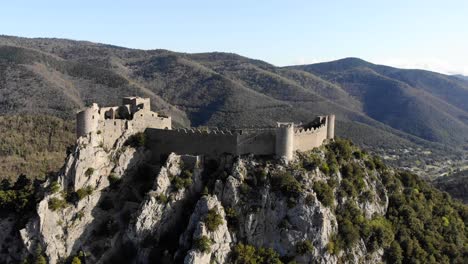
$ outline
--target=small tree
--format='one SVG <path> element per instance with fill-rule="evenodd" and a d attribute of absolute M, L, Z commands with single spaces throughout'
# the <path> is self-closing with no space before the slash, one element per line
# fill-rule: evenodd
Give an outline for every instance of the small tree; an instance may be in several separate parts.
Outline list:
<path fill-rule="evenodd" d="M 60 185 L 57 181 L 53 181 L 55 182 L 51 183 L 50 187 L 50 191 L 52 194 L 57 192 L 59 191 L 61 186 Z"/>
<path fill-rule="evenodd" d="M 141 147 L 145 146 L 146 142 L 146 134 L 142 132 L 139 132 L 129 137 L 125 144 L 135 148 Z"/>
<path fill-rule="evenodd" d="M 216 231 L 218 229 L 219 225 L 223 224 L 223 220 L 222 216 L 218 213 L 216 208 L 211 208 L 213 209 L 210 209 L 204 219 L 204 222 L 207 228 L 210 232 Z"/>
<path fill-rule="evenodd" d="M 303 240 L 305 241 L 298 242 L 296 245 L 296 251 L 299 255 L 303 255 L 308 253 L 312 253 L 314 249 L 313 245 L 312 244 L 309 240 Z"/>
<path fill-rule="evenodd" d="M 198 250 L 203 253 L 206 253 L 210 251 L 211 250 L 211 246 L 213 242 L 206 236 L 202 236 L 194 241 L 194 248 Z"/>
<path fill-rule="evenodd" d="M 75 256 L 76 257 L 73 257 L 71 264 L 81 264 L 81 261 L 79 257 Z"/>
<path fill-rule="evenodd" d="M 65 200 L 54 197 L 52 197 L 48 202 L 48 206 L 50 210 L 55 211 L 60 209 L 65 208 L 66 204 L 66 202 Z"/>

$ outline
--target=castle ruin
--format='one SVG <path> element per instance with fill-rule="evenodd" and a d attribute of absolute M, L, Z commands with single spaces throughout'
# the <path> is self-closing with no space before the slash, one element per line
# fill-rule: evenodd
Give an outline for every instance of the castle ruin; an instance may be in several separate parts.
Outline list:
<path fill-rule="evenodd" d="M 144 132 L 147 136 L 147 144 L 156 158 L 174 152 L 180 154 L 190 154 L 214 156 L 226 153 L 236 155 L 252 154 L 257 155 L 274 155 L 278 158 L 289 160 L 293 158 L 294 151 L 305 151 L 313 149 L 334 138 L 335 115 L 319 116 L 309 123 L 304 125 L 296 125 L 292 123 L 277 123 L 277 127 L 262 129 L 238 129 L 234 130 L 189 128 L 185 129 L 172 129 L 170 117 L 151 111 L 149 98 L 131 97 L 124 97 L 122 106 L 106 107 L 99 107 L 96 103 L 77 113 L 77 125 L 76 130 L 77 138 L 93 133 L 102 134 L 104 147 L 111 148 L 121 135 L 131 127 L 133 132 Z"/>

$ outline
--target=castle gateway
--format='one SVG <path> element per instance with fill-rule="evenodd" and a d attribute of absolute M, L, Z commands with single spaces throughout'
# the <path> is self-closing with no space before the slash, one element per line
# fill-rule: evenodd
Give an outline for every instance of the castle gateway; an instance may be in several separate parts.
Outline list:
<path fill-rule="evenodd" d="M 77 113 L 77 125 L 76 130 L 77 138 L 94 134 L 100 134 L 103 138 L 103 145 L 108 148 L 113 147 L 117 139 L 127 131 L 138 132 L 144 132 L 147 136 L 147 143 L 156 158 L 174 152 L 180 154 L 187 154 L 215 156 L 226 153 L 237 155 L 253 154 L 258 155 L 274 155 L 279 158 L 291 160 L 295 150 L 304 151 L 313 149 L 334 138 L 335 115 L 319 116 L 306 125 L 296 125 L 292 123 L 277 123 L 277 127 L 264 129 L 245 129 L 229 130 L 217 129 L 201 130 L 196 128 L 178 129 L 172 130 L 170 117 L 151 111 L 149 98 L 131 97 L 124 97 L 121 106 L 107 107 L 100 107 L 95 104 Z"/>

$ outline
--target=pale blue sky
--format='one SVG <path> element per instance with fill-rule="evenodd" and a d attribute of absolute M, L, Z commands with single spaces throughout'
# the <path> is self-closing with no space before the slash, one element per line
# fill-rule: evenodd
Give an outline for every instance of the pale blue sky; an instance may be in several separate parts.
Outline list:
<path fill-rule="evenodd" d="M 468 74 L 468 1 L 399 0 L 387 1 L 370 0 L 328 1 L 286 0 L 282 1 L 250 0 L 223 1 L 219 0 L 182 0 L 161 1 L 139 0 L 127 1 L 121 0 L 39 1 L 9 0 L 1 2 L 0 34 L 30 37 L 57 37 L 106 43 L 134 48 L 149 49 L 160 48 L 184 52 L 224 51 L 237 53 L 249 57 L 264 60 L 276 65 L 285 65 L 311 63 L 347 57 L 359 57 L 373 62 L 403 67 L 425 68 L 442 72 Z"/>

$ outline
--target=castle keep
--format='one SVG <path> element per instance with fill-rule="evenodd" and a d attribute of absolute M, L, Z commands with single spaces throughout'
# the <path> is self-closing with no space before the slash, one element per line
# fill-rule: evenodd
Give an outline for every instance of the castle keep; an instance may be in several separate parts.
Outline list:
<path fill-rule="evenodd" d="M 147 142 L 154 156 L 158 157 L 174 152 L 180 154 L 199 154 L 214 156 L 226 153 L 237 155 L 251 154 L 258 155 L 271 155 L 288 160 L 292 160 L 294 151 L 306 151 L 320 146 L 325 142 L 334 138 L 334 131 L 335 115 L 318 116 L 310 123 L 303 125 L 296 125 L 292 123 L 277 123 L 277 127 L 264 129 L 239 129 L 235 130 L 205 129 L 201 130 L 194 128 L 173 130 L 171 124 L 171 118 L 151 111 L 149 98 L 131 97 L 124 97 L 122 106 L 108 107 L 100 107 L 95 104 L 77 113 L 77 137 L 87 136 L 93 133 L 102 134 L 104 146 L 110 148 L 123 133 L 131 128 L 134 133 L 143 132 L 147 135 Z"/>

